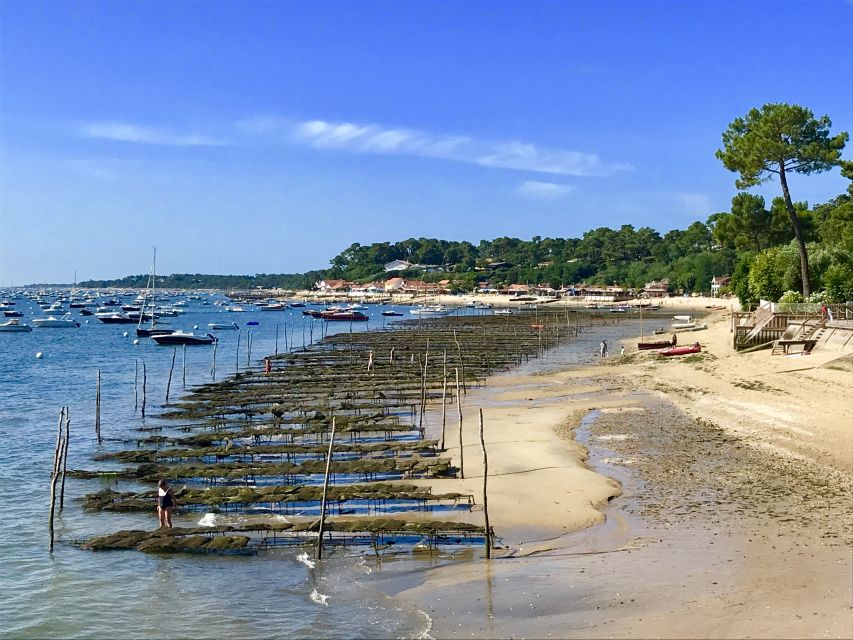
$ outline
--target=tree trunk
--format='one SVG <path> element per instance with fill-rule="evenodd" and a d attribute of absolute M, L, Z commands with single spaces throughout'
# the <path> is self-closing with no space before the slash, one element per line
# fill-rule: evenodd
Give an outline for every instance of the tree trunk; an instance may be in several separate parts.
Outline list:
<path fill-rule="evenodd" d="M 802 289 L 803 295 L 807 300 L 810 294 L 809 271 L 808 257 L 799 218 L 791 199 L 788 187 L 784 165 L 784 160 L 779 164 L 780 172 L 780 180 L 783 192 L 784 202 L 789 215 L 794 232 L 798 245 L 801 267 Z"/>

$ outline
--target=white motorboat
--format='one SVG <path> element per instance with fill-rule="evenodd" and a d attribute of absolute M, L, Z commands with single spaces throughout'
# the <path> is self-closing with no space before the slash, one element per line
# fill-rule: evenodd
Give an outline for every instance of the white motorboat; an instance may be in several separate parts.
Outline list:
<path fill-rule="evenodd" d="M 410 314 L 419 315 L 446 315 L 448 311 L 447 307 L 443 305 L 429 305 L 410 310 Z"/>
<path fill-rule="evenodd" d="M 676 323 L 672 323 L 671 326 L 674 329 L 693 329 L 696 327 L 696 323 L 692 322 L 680 322 Z"/>
<path fill-rule="evenodd" d="M 26 332 L 33 331 L 31 327 L 25 324 L 20 323 L 19 319 L 12 319 L 4 323 L 0 324 L 0 332 Z"/>
<path fill-rule="evenodd" d="M 193 333 L 187 333 L 180 330 L 168 334 L 152 336 L 152 339 L 160 345 L 207 345 L 212 344 L 217 341 L 216 337 L 210 334 L 204 335 L 196 335 Z"/>
<path fill-rule="evenodd" d="M 71 313 L 66 313 L 59 318 L 50 315 L 48 318 L 37 318 L 32 320 L 33 325 L 37 328 L 75 328 L 81 325 L 73 319 Z"/>

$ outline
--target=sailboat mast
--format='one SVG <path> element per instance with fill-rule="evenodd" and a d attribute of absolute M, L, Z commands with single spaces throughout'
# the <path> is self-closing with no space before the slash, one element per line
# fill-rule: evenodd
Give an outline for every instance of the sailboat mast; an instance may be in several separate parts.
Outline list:
<path fill-rule="evenodd" d="M 155 317 L 154 313 L 156 301 L 155 303 L 156 295 L 155 296 L 156 285 L 156 245 L 153 248 L 152 272 L 151 293 L 151 321 L 150 326 L 153 330 L 155 323 Z"/>

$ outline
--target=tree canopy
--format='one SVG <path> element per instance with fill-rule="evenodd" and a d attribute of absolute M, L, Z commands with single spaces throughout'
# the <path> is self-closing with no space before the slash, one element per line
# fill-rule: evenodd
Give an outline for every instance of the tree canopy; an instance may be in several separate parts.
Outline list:
<path fill-rule="evenodd" d="M 723 148 L 715 153 L 726 168 L 740 175 L 735 183 L 738 189 L 746 189 L 778 176 L 783 192 L 783 199 L 799 249 L 803 296 L 809 296 L 810 286 L 808 255 L 801 222 L 790 196 L 786 174 L 792 172 L 807 174 L 826 171 L 841 164 L 841 153 L 849 136 L 845 131 L 830 137 L 831 120 L 825 115 L 817 119 L 811 110 L 801 106 L 781 103 L 767 103 L 759 109 L 752 108 L 747 115 L 733 120 L 722 136 Z"/>

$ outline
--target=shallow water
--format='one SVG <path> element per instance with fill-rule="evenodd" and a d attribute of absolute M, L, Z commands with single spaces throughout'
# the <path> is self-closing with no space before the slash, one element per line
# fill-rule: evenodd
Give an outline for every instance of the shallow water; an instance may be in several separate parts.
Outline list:
<path fill-rule="evenodd" d="M 7 637 L 307 637 L 418 637 L 429 627 L 429 619 L 360 584 L 357 578 L 367 572 L 358 553 L 336 553 L 312 570 L 296 559 L 301 549 L 277 550 L 254 556 L 155 556 L 132 552 L 94 553 L 77 549 L 70 541 L 125 528 L 156 529 L 156 514 L 83 513 L 74 498 L 101 487 L 101 480 L 67 480 L 64 511 L 55 524 L 58 542 L 53 556 L 48 553 L 49 482 L 60 406 L 69 405 L 71 424 L 68 468 L 95 468 L 91 454 L 103 449 L 127 447 L 108 439 L 138 437 L 135 428 L 156 423 L 155 415 L 163 403 L 173 350 L 143 338 L 134 346 L 135 325 L 106 325 L 92 317 L 78 317 L 80 329 L 36 329 L 30 333 L 0 333 L 0 438 L 4 444 L 0 466 L 4 490 L 0 494 L 0 556 L 4 560 L 0 586 L 0 635 Z M 252 367 L 275 350 L 276 322 L 279 326 L 279 351 L 284 351 L 285 334 L 299 348 L 312 337 L 319 340 L 321 321 L 304 320 L 301 311 L 229 313 L 193 302 L 185 315 L 169 319 L 170 327 L 207 333 L 209 322 L 241 324 L 239 367 L 246 368 L 247 321 L 260 322 L 252 328 Z M 186 387 L 209 381 L 213 349 L 209 346 L 187 347 Z M 235 372 L 238 331 L 221 331 L 217 354 L 217 379 Z M 96 369 L 102 376 L 102 432 L 105 442 L 99 447 L 93 436 Z M 147 371 L 147 420 L 135 412 L 134 377 L 141 390 L 142 362 Z M 181 395 L 183 379 L 182 350 L 178 347 L 171 388 L 172 400 Z M 370 323 L 352 323 L 356 331 L 383 325 L 379 307 L 370 307 Z M 17 300 L 17 308 L 25 311 L 24 323 L 43 315 L 39 308 L 26 300 Z M 197 525 L 204 513 L 185 513 L 175 516 L 175 525 Z M 349 323 L 328 323 L 329 331 L 350 331 Z M 329 596 L 325 605 L 311 593 Z"/>
<path fill-rule="evenodd" d="M 368 587 L 363 578 L 386 567 L 423 566 L 424 561 L 396 557 L 392 563 L 376 564 L 365 552 L 337 550 L 313 570 L 297 558 L 304 550 L 298 548 L 269 551 L 256 556 L 151 555 L 121 551 L 96 553 L 77 549 L 71 541 L 124 528 L 154 529 L 156 514 L 84 513 L 74 498 L 102 487 L 100 480 L 67 480 L 64 511 L 57 521 L 57 546 L 52 556 L 48 552 L 47 520 L 50 476 L 59 407 L 68 404 L 72 423 L 68 468 L 95 468 L 91 455 L 101 450 L 127 447 L 108 439 L 137 437 L 136 427 L 158 423 L 154 417 L 163 403 L 173 350 L 143 338 L 134 346 L 135 325 L 106 325 L 91 317 L 78 329 L 36 329 L 30 333 L 0 333 L 0 437 L 4 443 L 0 473 L 5 490 L 0 495 L 0 553 L 5 565 L 0 581 L 0 637 L 305 637 L 423 637 L 432 623 L 423 613 Z M 285 351 L 285 335 L 297 347 L 319 337 L 321 321 L 304 320 L 300 311 L 231 313 L 192 302 L 185 315 L 170 319 L 170 327 L 206 333 L 208 322 L 239 323 L 242 331 L 221 331 L 217 354 L 217 380 L 249 365 L 259 367 L 261 358 L 275 350 L 277 323 L 279 352 Z M 597 360 L 599 333 L 582 333 L 577 341 L 548 352 L 544 358 L 523 364 L 522 372 L 553 370 Z M 210 381 L 212 346 L 187 347 L 186 387 Z M 93 437 L 96 369 L 102 369 L 102 446 Z M 370 323 L 328 323 L 329 331 L 362 330 L 384 325 L 378 307 L 369 307 Z M 172 400 L 182 394 L 183 352 L 178 348 L 171 388 Z M 141 404 L 142 362 L 147 372 L 148 419 L 143 420 L 133 405 Z M 209 516 L 199 512 L 176 514 L 175 526 L 195 525 Z M 24 322 L 43 315 L 36 305 L 18 299 L 17 308 L 26 311 Z M 247 364 L 247 321 L 260 322 L 252 331 L 252 360 Z M 624 324 L 605 329 L 614 338 L 626 331 Z M 428 429 L 437 427 L 435 416 L 427 416 Z M 471 554 L 463 549 L 456 555 L 465 559 Z"/>

